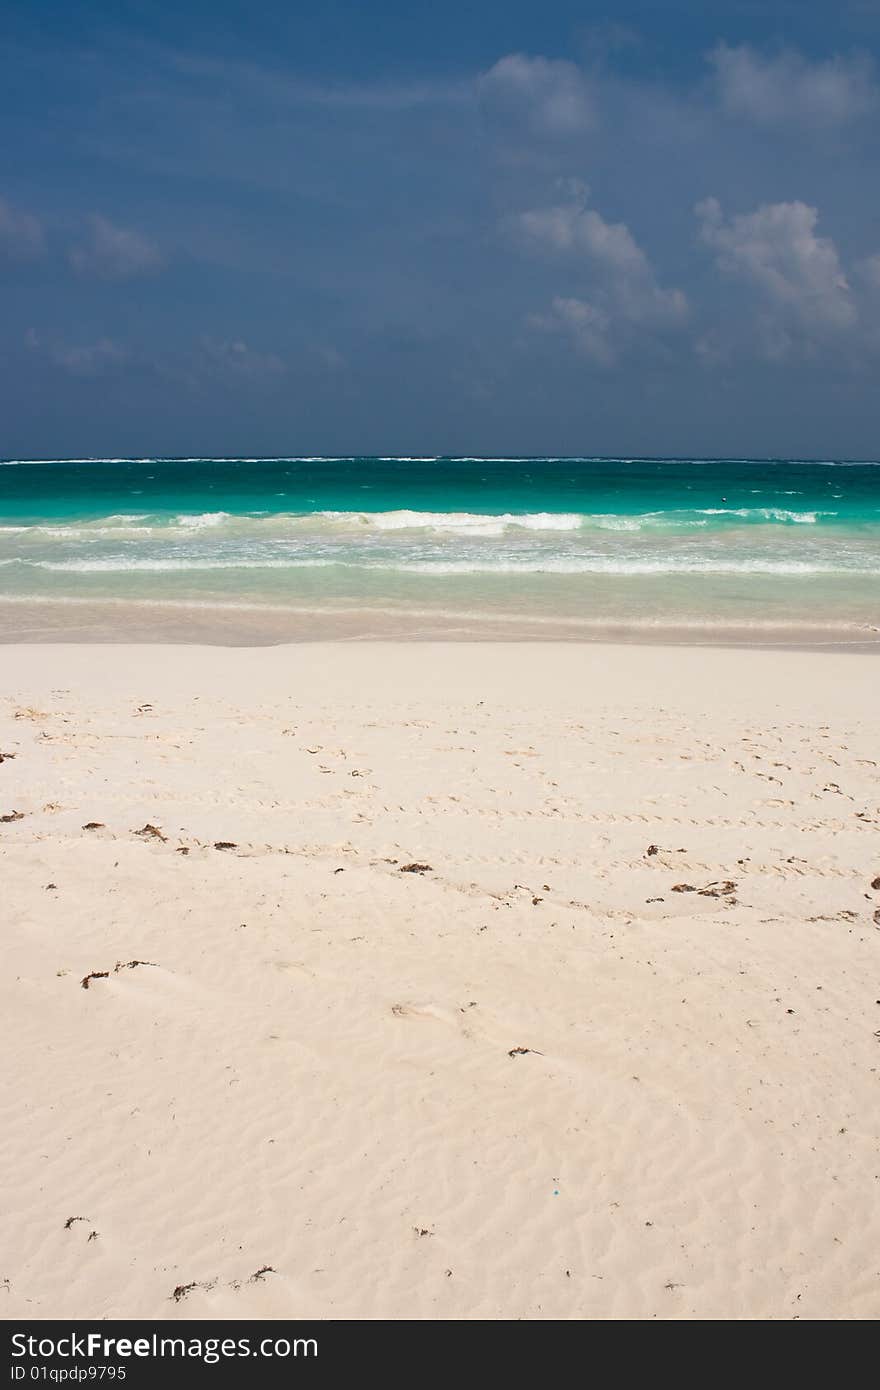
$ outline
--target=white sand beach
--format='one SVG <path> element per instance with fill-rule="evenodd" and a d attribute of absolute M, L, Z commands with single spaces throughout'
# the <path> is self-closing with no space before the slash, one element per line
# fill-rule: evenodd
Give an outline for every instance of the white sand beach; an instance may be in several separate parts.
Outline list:
<path fill-rule="evenodd" d="M 880 1316 L 880 841 L 878 657 L 866 654 L 558 644 L 335 644 L 237 649 L 189 646 L 18 645 L 0 648 L 0 832 L 3 1084 L 0 1106 L 0 1304 L 5 1318 L 864 1319 Z"/>

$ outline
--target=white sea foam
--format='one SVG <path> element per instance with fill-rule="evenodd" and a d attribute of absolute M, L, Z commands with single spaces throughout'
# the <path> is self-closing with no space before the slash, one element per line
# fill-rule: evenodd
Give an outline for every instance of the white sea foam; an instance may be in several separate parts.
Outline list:
<path fill-rule="evenodd" d="M 0 565 L 20 564 L 27 567 L 56 572 L 122 574 L 131 572 L 148 573 L 207 571 L 320 568 L 339 563 L 331 558 L 297 558 L 285 559 L 228 557 L 212 559 L 201 559 L 192 557 L 145 559 L 112 557 L 91 559 L 54 561 L 11 559 L 0 560 Z"/>
<path fill-rule="evenodd" d="M 223 511 L 192 514 L 182 514 L 177 516 L 176 521 L 177 525 L 191 529 L 201 529 L 217 527 L 222 525 L 230 519 L 230 514 Z"/>
<path fill-rule="evenodd" d="M 534 455 L 500 456 L 426 455 L 418 456 L 332 455 L 301 455 L 287 454 L 270 456 L 177 456 L 171 455 L 149 456 L 87 456 L 48 458 L 20 458 L 0 459 L 0 466 L 11 466 L 37 464 L 94 464 L 219 463 L 309 463 L 342 462 L 363 458 L 374 458 L 381 462 L 465 462 L 486 463 L 507 462 L 530 463 L 583 463 L 666 464 L 701 467 L 715 463 L 742 464 L 773 462 L 801 467 L 878 467 L 878 460 L 842 460 L 793 459 L 763 460 L 752 458 L 729 457 L 701 458 L 592 455 Z"/>
<path fill-rule="evenodd" d="M 59 539 L 90 539 L 116 531 L 129 535 L 147 534 L 172 540 L 183 531 L 214 530 L 245 531 L 249 529 L 264 534 L 274 530 L 351 532 L 355 534 L 415 531 L 454 536 L 499 537 L 511 532 L 574 532 L 592 529 L 627 532 L 646 530 L 686 530 L 710 526 L 710 518 L 741 520 L 753 523 L 816 525 L 821 519 L 838 516 L 834 511 L 797 512 L 779 508 L 697 508 L 639 513 L 491 513 L 423 511 L 412 509 L 381 511 L 322 510 L 311 512 L 255 511 L 236 513 L 221 511 L 164 515 L 144 513 L 118 514 L 89 521 L 42 523 L 31 526 L 6 526 L 0 531 L 41 534 Z"/>
<path fill-rule="evenodd" d="M 534 531 L 575 531 L 583 525 L 585 518 L 579 514 L 536 513 L 532 514 L 485 514 L 461 512 L 426 512 L 411 510 L 397 510 L 384 512 L 355 512 L 325 511 L 307 516 L 293 517 L 296 522 L 309 524 L 315 516 L 342 526 L 373 529 L 378 531 L 425 530 L 487 536 L 500 536 L 510 527 Z"/>
<path fill-rule="evenodd" d="M 541 559 L 511 560 L 484 563 L 468 561 L 413 561 L 399 568 L 423 574 L 448 575 L 470 573 L 575 575 L 590 574 L 617 576 L 658 576 L 684 574 L 707 575 L 754 575 L 801 576 L 847 574 L 880 576 L 880 568 L 856 567 L 800 561 L 781 561 L 752 558 L 740 560 L 715 560 L 702 557 L 651 559 L 571 556 Z"/>
<path fill-rule="evenodd" d="M 846 575 L 863 578 L 880 576 L 880 567 L 791 561 L 757 558 L 722 560 L 700 557 L 641 559 L 593 555 L 516 559 L 508 557 L 485 561 L 475 559 L 445 560 L 356 560 L 340 557 L 310 557 L 296 555 L 283 558 L 230 556 L 207 559 L 187 557 L 137 559 L 119 556 L 104 558 L 49 561 L 16 558 L 0 560 L 0 565 L 16 565 L 56 572 L 109 574 L 249 570 L 294 570 L 337 566 L 346 569 L 442 576 L 469 575 L 573 575 L 640 576 L 699 575 L 763 575 L 808 577 L 822 575 Z"/>
<path fill-rule="evenodd" d="M 698 510 L 701 515 L 714 516 L 729 516 L 747 519 L 804 524 L 816 524 L 820 516 L 827 517 L 837 515 L 832 511 L 795 512 L 779 508 L 742 508 L 738 509 L 716 508 L 703 508 Z"/>

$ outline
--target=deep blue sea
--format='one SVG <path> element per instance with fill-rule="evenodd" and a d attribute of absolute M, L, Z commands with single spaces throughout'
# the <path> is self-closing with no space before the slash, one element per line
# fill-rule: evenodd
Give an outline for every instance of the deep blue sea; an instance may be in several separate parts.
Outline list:
<path fill-rule="evenodd" d="M 880 631 L 880 464 L 772 459 L 504 458 L 336 458 L 8 460 L 0 464 L 0 602 L 117 600 L 324 615 L 360 613 L 393 616 L 402 627 L 428 616 L 452 629 L 492 622 L 588 634 L 611 627 L 651 630 L 699 628 L 862 635 Z"/>

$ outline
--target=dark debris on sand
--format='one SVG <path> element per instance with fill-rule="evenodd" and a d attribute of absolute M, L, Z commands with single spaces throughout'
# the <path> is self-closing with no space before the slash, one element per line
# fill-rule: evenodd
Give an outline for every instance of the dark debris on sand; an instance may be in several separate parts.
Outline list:
<path fill-rule="evenodd" d="M 150 966 L 157 969 L 156 963 L 138 959 L 133 959 L 127 962 L 117 961 L 113 969 L 113 974 L 125 969 L 133 969 L 140 966 Z M 111 972 L 107 970 L 90 972 L 81 981 L 82 989 L 89 989 L 91 980 L 108 978 Z"/>
<path fill-rule="evenodd" d="M 196 1282 L 192 1282 L 187 1284 L 181 1284 L 175 1287 L 172 1294 L 173 1301 L 180 1303 L 188 1294 L 188 1293 L 200 1286 Z"/>
<path fill-rule="evenodd" d="M 736 891 L 736 882 L 729 880 L 715 881 L 701 888 L 691 884 L 683 883 L 673 885 L 670 891 L 677 893 L 696 893 L 700 895 L 717 898 L 728 896 Z"/>
<path fill-rule="evenodd" d="M 81 983 L 81 988 L 88 990 L 90 987 L 90 981 L 95 979 L 108 978 L 110 971 L 95 971 L 91 972 L 82 978 Z"/>
<path fill-rule="evenodd" d="M 168 839 L 160 828 L 150 823 L 146 823 L 141 829 L 134 832 L 137 836 L 146 839 L 155 839 L 164 842 Z"/>

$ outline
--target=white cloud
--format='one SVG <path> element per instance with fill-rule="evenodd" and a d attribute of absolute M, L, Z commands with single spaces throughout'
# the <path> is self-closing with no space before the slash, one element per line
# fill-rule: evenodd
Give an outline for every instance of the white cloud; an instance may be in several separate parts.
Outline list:
<path fill-rule="evenodd" d="M 810 342 L 851 328 L 857 320 L 857 310 L 833 240 L 816 235 L 817 209 L 802 202 L 764 204 L 751 213 L 725 218 L 718 200 L 710 197 L 696 206 L 702 241 L 714 250 L 720 270 L 752 286 L 761 301 L 765 343 L 771 356 L 784 356 L 797 343 L 793 331 Z"/>
<path fill-rule="evenodd" d="M 152 273 L 162 268 L 164 260 L 157 246 L 139 233 L 116 225 L 98 214 L 90 218 L 90 234 L 87 241 L 71 249 L 68 259 L 77 273 L 102 279 L 121 280 Z"/>
<path fill-rule="evenodd" d="M 648 258 L 624 223 L 609 223 L 596 210 L 586 206 L 587 192 L 585 186 L 568 183 L 569 199 L 556 205 L 522 212 L 514 221 L 515 232 L 528 248 L 570 261 L 588 284 L 588 297 L 555 297 L 550 314 L 531 317 L 532 326 L 568 330 L 580 348 L 596 361 L 607 363 L 615 358 L 633 324 L 665 328 L 681 325 L 688 313 L 687 299 L 681 290 L 661 288 Z"/>
<path fill-rule="evenodd" d="M 512 54 L 501 58 L 479 79 L 478 88 L 484 106 L 490 113 L 525 125 L 535 132 L 547 135 L 572 135 L 591 129 L 595 123 L 595 111 L 592 93 L 580 69 L 571 61 Z"/>
<path fill-rule="evenodd" d="M 870 113 L 878 103 L 870 58 L 861 55 L 845 58 L 837 56 L 813 64 L 795 51 L 787 50 L 773 57 L 764 56 L 748 45 L 732 47 L 720 43 L 708 56 L 715 70 L 715 82 L 722 105 L 731 113 L 764 124 L 790 123 L 832 126 Z"/>
<path fill-rule="evenodd" d="M 578 349 L 597 364 L 603 366 L 610 366 L 616 358 L 616 350 L 610 335 L 612 324 L 608 314 L 590 302 L 577 298 L 557 296 L 553 299 L 550 313 L 531 315 L 528 321 L 533 328 L 549 332 L 567 332 L 573 339 Z"/>
<path fill-rule="evenodd" d="M 647 260 L 624 223 L 614 224 L 606 222 L 599 213 L 576 202 L 527 211 L 519 215 L 519 225 L 526 238 L 534 245 L 558 251 L 571 251 L 580 252 L 623 274 L 641 273 L 647 268 Z"/>
<path fill-rule="evenodd" d="M 0 258 L 16 261 L 26 261 L 40 257 L 46 251 L 46 242 L 43 227 L 35 216 L 17 209 L 4 200 L 0 199 Z"/>

